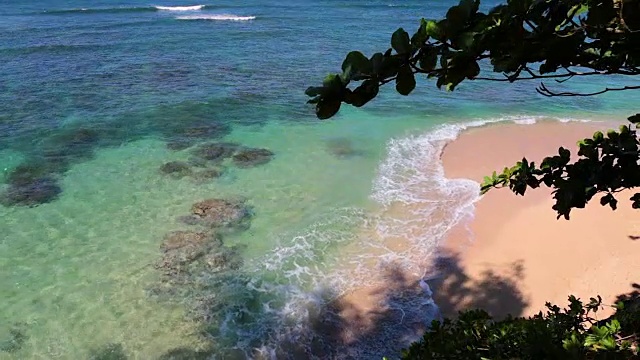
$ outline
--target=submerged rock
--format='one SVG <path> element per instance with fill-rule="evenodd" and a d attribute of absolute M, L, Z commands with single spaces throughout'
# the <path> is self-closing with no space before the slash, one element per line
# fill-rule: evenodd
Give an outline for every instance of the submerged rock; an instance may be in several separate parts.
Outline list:
<path fill-rule="evenodd" d="M 7 338 L 0 339 L 0 352 L 14 353 L 21 349 L 28 338 L 26 334 L 26 325 L 21 323 L 16 323 L 9 329 Z"/>
<path fill-rule="evenodd" d="M 272 160 L 274 153 L 268 149 L 256 148 L 244 148 L 236 153 L 233 157 L 233 161 L 235 165 L 241 168 L 247 168 L 265 164 Z"/>
<path fill-rule="evenodd" d="M 205 360 L 209 358 L 215 354 L 210 351 L 202 350 L 198 350 L 186 348 L 175 348 L 167 352 L 159 357 L 158 360 Z"/>
<path fill-rule="evenodd" d="M 191 168 L 188 163 L 180 161 L 172 161 L 162 165 L 160 168 L 160 172 L 163 174 L 172 176 L 177 178 L 181 178 L 185 176 L 188 176 L 192 174 Z"/>
<path fill-rule="evenodd" d="M 353 143 L 350 139 L 346 138 L 335 138 L 327 141 L 327 151 L 336 157 L 341 158 L 351 157 L 353 156 L 360 155 L 360 152 L 354 148 Z"/>
<path fill-rule="evenodd" d="M 191 217 L 191 223 L 195 224 L 199 223 L 205 225 L 213 227 L 234 227 L 241 225 L 249 219 L 251 215 L 249 209 L 243 200 L 214 199 L 209 199 L 193 204 L 191 210 L 193 215 Z M 188 219 L 182 219 L 188 221 Z"/>
<path fill-rule="evenodd" d="M 31 162 L 24 163 L 18 166 L 8 173 L 7 178 L 6 176 L 7 183 L 16 186 L 21 186 L 30 184 L 39 179 L 55 173 L 55 167 L 49 163 L 38 161 L 33 161 Z"/>
<path fill-rule="evenodd" d="M 162 257 L 155 266 L 162 274 L 161 280 L 148 290 L 150 295 L 158 298 L 182 303 L 187 299 L 193 301 L 194 309 L 199 303 L 196 298 L 215 296 L 219 290 L 218 285 L 234 278 L 237 270 L 242 266 L 243 262 L 241 255 L 240 248 L 236 246 L 230 247 L 224 245 L 219 235 L 201 232 L 185 231 L 175 231 L 166 235 L 161 245 Z"/>
<path fill-rule="evenodd" d="M 222 247 L 222 243 L 219 236 L 214 235 L 201 232 L 185 231 L 176 231 L 166 235 L 161 247 L 163 256 L 158 268 L 162 269 L 166 275 L 172 275 L 181 273 L 187 271 L 189 265 L 205 255 Z"/>
<path fill-rule="evenodd" d="M 231 247 L 223 246 L 216 251 L 208 254 L 202 258 L 204 264 L 208 270 L 213 271 L 218 271 L 230 269 L 233 270 L 237 270 L 242 266 L 243 262 L 240 252 L 240 247 Z"/>
<path fill-rule="evenodd" d="M 229 133 L 231 129 L 228 124 L 222 124 L 215 122 L 209 122 L 203 123 L 192 123 L 191 125 L 184 127 L 175 127 L 171 126 L 162 130 L 166 134 L 167 146 L 170 150 L 182 150 L 190 147 L 201 141 L 214 139 L 223 137 Z"/>
<path fill-rule="evenodd" d="M 193 141 L 184 139 L 180 139 L 182 140 L 172 140 L 167 142 L 166 145 L 167 149 L 174 151 L 177 151 L 184 150 L 194 145 Z"/>
<path fill-rule="evenodd" d="M 161 250 L 166 253 L 167 252 L 178 249 L 193 248 L 200 248 L 205 247 L 211 244 L 217 246 L 221 245 L 221 240 L 216 236 L 204 232 L 182 231 L 175 231 L 166 235 L 161 245 Z"/>
<path fill-rule="evenodd" d="M 46 177 L 42 178 L 34 179 L 30 182 L 19 185 L 10 185 L 0 196 L 0 203 L 6 206 L 26 206 L 33 207 L 42 204 L 51 202 L 57 199 L 62 192 L 61 188 L 54 179 Z"/>
<path fill-rule="evenodd" d="M 192 175 L 193 179 L 199 182 L 205 182 L 214 179 L 218 178 L 223 175 L 223 171 L 222 169 L 214 168 L 208 168 L 210 169 L 205 169 L 200 171 L 194 172 Z"/>
<path fill-rule="evenodd" d="M 109 343 L 99 348 L 91 350 L 89 356 L 89 360 L 127 360 L 128 358 L 121 343 Z"/>
<path fill-rule="evenodd" d="M 206 168 L 209 164 L 209 162 L 205 159 L 196 156 L 192 156 L 187 161 L 190 166 L 195 167 L 202 168 Z"/>
<path fill-rule="evenodd" d="M 100 133 L 94 130 L 85 128 L 78 128 L 74 129 L 68 129 L 55 134 L 44 141 L 42 149 L 44 157 L 52 162 L 65 163 L 72 163 L 81 160 L 89 159 L 93 156 L 95 147 L 97 147 L 100 139 Z"/>
<path fill-rule="evenodd" d="M 194 155 L 202 159 L 209 161 L 221 161 L 232 156 L 236 151 L 239 147 L 239 145 L 235 143 L 210 143 L 198 146 L 193 152 Z"/>

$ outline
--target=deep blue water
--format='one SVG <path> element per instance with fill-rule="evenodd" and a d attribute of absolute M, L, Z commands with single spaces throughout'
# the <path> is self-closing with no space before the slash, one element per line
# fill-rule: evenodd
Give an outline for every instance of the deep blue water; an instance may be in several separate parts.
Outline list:
<path fill-rule="evenodd" d="M 311 111 L 301 90 L 320 81 L 324 75 L 337 69 L 345 53 L 355 48 L 368 53 L 387 49 L 390 33 L 400 26 L 413 30 L 419 17 L 441 17 L 450 1 L 367 1 L 363 2 L 331 1 L 276 1 L 216 2 L 197 12 L 157 11 L 153 6 L 194 5 L 188 2 L 98 1 L 48 1 L 0 4 L 0 52 L 2 87 L 0 102 L 2 145 L 12 147 L 29 147 L 44 136 L 69 122 L 87 122 L 98 128 L 119 128 L 112 140 L 117 142 L 163 132 L 193 106 L 202 108 L 219 122 L 256 123 L 267 121 L 262 114 L 294 121 L 312 121 Z M 403 111 L 446 113 L 456 113 L 460 107 L 484 106 L 502 112 L 543 107 L 579 107 L 586 111 L 600 109 L 602 102 L 597 100 L 550 101 L 520 89 L 534 86 L 496 86 L 490 84 L 487 91 L 465 92 L 464 86 L 455 98 L 429 88 L 406 100 L 390 94 L 367 109 L 373 111 L 397 105 Z M 226 14 L 257 17 L 251 21 L 177 20 L 180 16 Z M 169 120 L 160 115 L 164 107 L 178 107 Z"/>
<path fill-rule="evenodd" d="M 360 239 L 373 228 L 381 238 L 399 236 L 386 206 L 396 201 L 408 204 L 423 195 L 452 203 L 445 211 L 446 224 L 422 224 L 421 238 L 407 239 L 415 256 L 429 254 L 447 227 L 454 224 L 476 189 L 468 183 L 444 183 L 437 178 L 438 146 L 456 134 L 429 133 L 438 126 L 508 118 L 623 119 L 637 99 L 631 94 L 581 98 L 548 99 L 534 93 L 535 83 L 464 83 L 453 94 L 438 90 L 425 79 L 411 97 L 400 97 L 390 87 L 363 109 L 345 108 L 333 121 L 317 121 L 303 91 L 340 67 L 344 54 L 353 49 L 369 54 L 388 49 L 390 34 L 400 26 L 413 32 L 420 17 L 440 18 L 454 1 L 326 0 L 188 2 L 179 0 L 137 1 L 25 0 L 0 3 L 0 180 L 3 193 L 12 190 L 16 168 L 27 167 L 38 179 L 32 186 L 43 193 L 33 208 L 20 197 L 0 207 L 0 359 L 91 357 L 95 349 L 120 350 L 132 358 L 157 358 L 174 348 L 205 349 L 212 345 L 216 354 L 255 354 L 255 348 L 282 358 L 288 349 L 304 349 L 319 357 L 340 357 L 315 343 L 312 324 L 320 286 L 339 284 L 336 293 L 349 289 L 370 274 L 359 263 L 353 271 L 337 266 L 347 264 L 336 249 L 359 247 L 365 261 L 379 255 L 374 238 Z M 250 230 L 224 236 L 227 243 L 238 245 L 245 264 L 231 274 L 198 277 L 199 287 L 190 283 L 172 292 L 169 304 L 149 295 L 158 274 L 152 265 L 159 258 L 159 241 L 166 232 L 185 228 L 174 221 L 200 199 L 236 195 L 248 198 L 254 214 Z M 273 150 L 276 158 L 271 163 L 247 170 L 224 163 L 224 176 L 208 184 L 162 177 L 157 169 L 169 160 L 188 160 L 192 150 L 182 148 L 221 139 Z M 342 355 L 364 358 L 393 354 L 397 346 L 358 345 Z M 621 82 L 615 78 L 592 78 L 555 86 L 587 90 Z M 384 255 L 407 260 L 407 269 L 416 270 L 410 252 Z M 160 10 L 158 6 L 205 6 L 187 11 Z M 446 187 L 459 186 L 463 195 L 451 202 Z M 430 191 L 414 194 L 416 178 Z M 292 350 L 290 358 L 303 356 Z"/>

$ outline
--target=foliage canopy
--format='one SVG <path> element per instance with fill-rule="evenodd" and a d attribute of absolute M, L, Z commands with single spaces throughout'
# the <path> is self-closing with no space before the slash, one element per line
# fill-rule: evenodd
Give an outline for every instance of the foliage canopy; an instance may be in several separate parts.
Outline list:
<path fill-rule="evenodd" d="M 382 85 L 393 82 L 398 93 L 408 95 L 415 89 L 417 74 L 435 80 L 437 87 L 452 91 L 464 80 L 511 82 L 523 80 L 548 79 L 563 82 L 575 77 L 618 74 L 630 77 L 640 74 L 640 0 L 511 0 L 486 12 L 480 11 L 480 0 L 461 0 L 459 4 L 450 8 L 443 20 L 422 19 L 416 32 L 410 34 L 401 28 L 392 33 L 390 49 L 367 56 L 357 51 L 349 52 L 342 64 L 342 73 L 328 75 L 321 86 L 307 88 L 307 93 L 319 119 L 328 119 L 337 113 L 343 102 L 360 108 L 376 97 Z M 486 178 L 482 188 L 483 192 L 495 187 L 507 186 L 515 193 L 523 195 L 527 189 L 544 185 L 553 188 L 557 215 L 568 219 L 572 208 L 582 208 L 597 194 L 602 194 L 601 203 L 615 209 L 617 205 L 616 192 L 640 185 L 639 146 L 634 125 L 629 125 L 605 135 L 599 132 L 579 142 L 578 159 L 572 160 L 570 150 L 560 148 L 558 155 L 546 158 L 539 166 L 524 159 L 512 167 Z M 615 91 L 640 89 L 634 85 L 606 88 L 590 93 L 557 92 L 542 82 L 536 91 L 545 96 L 589 96 Z M 631 197 L 634 208 L 640 208 L 640 192 Z M 631 123 L 640 123 L 640 114 L 629 117 Z M 502 75 L 483 76 L 483 72 L 492 72 Z"/>
<path fill-rule="evenodd" d="M 593 316 L 601 307 L 601 299 L 593 298 L 586 304 L 571 295 L 568 308 L 563 309 L 548 303 L 546 311 L 529 318 L 510 318 L 495 322 L 484 310 L 471 310 L 463 313 L 455 320 L 435 321 L 425 334 L 421 342 L 417 342 L 404 352 L 403 359 L 452 359 L 476 359 L 480 360 L 497 359 L 541 359 L 558 360 L 581 359 L 639 359 L 635 346 L 636 334 L 640 329 L 638 325 L 640 310 L 629 300 L 619 301 L 615 315 L 604 321 L 597 321 Z"/>

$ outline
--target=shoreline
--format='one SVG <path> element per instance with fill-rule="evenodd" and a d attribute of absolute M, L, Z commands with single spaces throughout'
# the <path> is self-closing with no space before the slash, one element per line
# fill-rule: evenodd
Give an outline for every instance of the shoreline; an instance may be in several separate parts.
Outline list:
<path fill-rule="evenodd" d="M 573 294 L 584 300 L 601 294 L 604 304 L 613 304 L 615 296 L 632 291 L 633 275 L 640 273 L 640 267 L 630 254 L 640 250 L 640 243 L 631 239 L 640 229 L 640 222 L 634 221 L 635 210 L 630 207 L 630 191 L 618 193 L 619 206 L 616 211 L 601 206 L 595 198 L 585 208 L 572 210 L 571 220 L 556 219 L 556 214 L 551 208 L 553 203 L 550 188 L 528 190 L 524 197 L 518 196 L 505 189 L 493 189 L 475 203 L 474 217 L 470 222 L 456 226 L 448 235 L 440 250 L 440 255 L 435 264 L 449 270 L 453 267 L 458 275 L 430 283 L 433 289 L 435 302 L 445 316 L 455 315 L 459 310 L 477 307 L 484 308 L 495 316 L 530 316 L 544 309 L 545 301 L 565 307 L 569 295 Z M 575 153 L 576 141 L 584 137 L 590 137 L 594 131 L 612 128 L 612 123 L 562 122 L 538 122 L 525 125 L 504 123 L 467 129 L 455 140 L 447 144 L 441 157 L 445 175 L 448 179 L 467 178 L 479 181 L 486 175 L 514 164 L 524 156 L 538 163 L 546 156 L 555 154 L 561 145 Z"/>
<path fill-rule="evenodd" d="M 365 350 L 377 343 L 393 343 L 399 350 L 420 339 L 432 319 L 453 318 L 463 309 L 482 308 L 498 318 L 511 314 L 515 316 L 532 316 L 545 308 L 545 301 L 565 307 L 571 293 L 584 300 L 601 294 L 604 304 L 612 304 L 616 296 L 630 291 L 634 273 L 640 273 L 640 268 L 629 255 L 640 249 L 640 242 L 631 241 L 625 233 L 631 230 L 628 223 L 634 213 L 624 192 L 619 195 L 620 205 L 616 212 L 600 206 L 596 198 L 584 209 L 573 210 L 571 220 L 557 220 L 552 207 L 551 191 L 545 188 L 528 191 L 525 197 L 517 196 L 506 189 L 495 189 L 480 198 L 466 193 L 480 188 L 460 187 L 461 182 L 477 182 L 492 172 L 514 164 L 524 156 L 539 163 L 542 158 L 556 153 L 560 145 L 575 152 L 577 140 L 591 136 L 595 131 L 618 127 L 619 123 L 596 121 L 560 121 L 553 119 L 536 119 L 535 123 L 516 123 L 509 121 L 452 125 L 456 135 L 447 128 L 442 132 L 438 129 L 406 141 L 387 161 L 404 161 L 427 176 L 427 181 L 415 182 L 421 175 L 409 178 L 412 188 L 429 197 L 427 201 L 407 202 L 401 196 L 383 205 L 382 214 L 409 226 L 401 236 L 396 233 L 367 233 L 362 236 L 375 238 L 381 247 L 404 254 L 418 244 L 427 245 L 421 237 L 431 234 L 418 230 L 438 224 L 451 214 L 451 206 L 462 206 L 468 209 L 441 238 L 434 239 L 434 250 L 409 254 L 413 264 L 408 266 L 399 259 L 368 263 L 369 279 L 326 304 L 328 317 L 319 317 L 315 331 L 328 337 L 335 347 L 347 351 Z M 612 228 L 618 229 L 614 252 L 609 251 L 609 242 L 598 239 Z M 444 180 L 437 189 L 428 186 L 439 176 Z M 511 240 L 525 228 L 527 233 L 519 242 Z M 345 251 L 356 255 L 362 248 L 351 246 Z M 393 340 L 385 329 L 402 339 Z M 427 161 L 421 161 L 426 155 L 438 157 Z M 432 206 L 431 211 L 423 212 L 423 206 Z M 597 314 L 607 316 L 606 310 Z M 419 236 L 416 243 L 410 240 Z M 616 260 L 606 262 L 607 257 Z M 640 221 L 637 228 L 640 235 Z"/>

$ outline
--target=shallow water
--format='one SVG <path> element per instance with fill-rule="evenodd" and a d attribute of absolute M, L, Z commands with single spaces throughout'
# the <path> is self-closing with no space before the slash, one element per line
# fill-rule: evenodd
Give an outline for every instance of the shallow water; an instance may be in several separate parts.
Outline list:
<path fill-rule="evenodd" d="M 357 4 L 335 0 L 287 2 L 281 1 L 218 2 L 201 7 L 182 1 L 112 1 L 40 0 L 22 4 L 0 4 L 0 87 L 0 187 L 7 188 L 13 170 L 20 165 L 57 161 L 48 176 L 61 190 L 60 195 L 36 207 L 0 205 L 0 359 L 91 358 L 101 349 L 120 349 L 128 358 L 157 358 L 176 348 L 199 350 L 211 348 L 217 357 L 255 355 L 254 349 L 282 358 L 278 345 L 294 339 L 320 357 L 339 357 L 316 343 L 314 323 L 329 300 L 368 280 L 390 262 L 417 276 L 424 275 L 424 261 L 435 250 L 445 231 L 472 212 L 478 184 L 467 180 L 444 180 L 438 159 L 441 148 L 467 124 L 504 120 L 530 122 L 540 118 L 580 119 L 623 118 L 630 113 L 631 95 L 549 100 L 534 94 L 534 84 L 463 84 L 455 94 L 439 92 L 429 83 L 405 99 L 389 89 L 364 109 L 344 108 L 334 121 L 318 122 L 305 102 L 304 89 L 338 67 L 344 54 L 354 48 L 367 52 L 386 49 L 389 34 L 399 25 L 414 29 L 418 16 L 441 16 L 450 2 L 396 2 L 373 0 Z M 244 198 L 253 213 L 249 229 L 224 233 L 224 244 L 238 245 L 244 266 L 222 274 L 201 274 L 168 294 L 157 291 L 162 276 L 155 266 L 161 257 L 160 244 L 168 231 L 195 229 L 176 218 L 189 213 L 192 204 L 206 198 Z M 192 150 L 169 151 L 167 144 L 194 145 L 221 140 L 274 151 L 274 159 L 261 166 L 243 169 L 226 160 L 222 177 L 205 181 L 161 175 L 160 166 L 170 161 L 190 161 Z M 363 357 L 389 355 L 398 349 L 354 344 L 348 353 Z M 566 86 L 587 90 L 618 79 L 586 80 Z"/>

